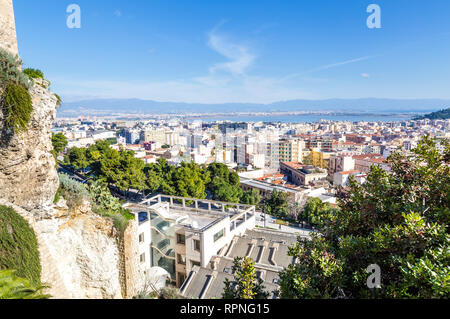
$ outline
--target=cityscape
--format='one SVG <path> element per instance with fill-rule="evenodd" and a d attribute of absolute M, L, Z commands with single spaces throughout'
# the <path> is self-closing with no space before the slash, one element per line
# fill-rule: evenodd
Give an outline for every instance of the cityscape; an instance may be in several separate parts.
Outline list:
<path fill-rule="evenodd" d="M 386 80 L 373 79 L 374 92 L 356 82 L 384 76 L 371 65 L 377 54 L 324 65 L 273 80 L 275 68 L 282 68 L 282 61 L 258 67 L 255 44 L 260 34 L 276 28 L 281 22 L 261 25 L 253 34 L 255 42 L 235 43 L 222 33 L 233 25 L 223 18 L 206 34 L 207 47 L 230 61 L 213 63 L 207 76 L 180 80 L 191 72 L 181 56 L 170 62 L 160 60 L 145 72 L 168 75 L 162 82 L 144 82 L 136 70 L 136 82 L 130 79 L 135 57 L 123 62 L 128 71 L 106 79 L 92 76 L 89 61 L 74 60 L 75 74 L 63 77 L 60 62 L 52 61 L 61 49 L 69 60 L 75 47 L 59 48 L 47 56 L 41 54 L 26 20 L 25 1 L 0 0 L 0 274 L 0 299 L 145 299 L 154 302 L 174 302 L 173 313 L 179 315 L 278 314 L 277 302 L 283 299 L 448 299 L 450 295 L 449 213 L 450 209 L 450 106 L 448 64 L 430 67 L 433 89 L 420 76 L 399 80 L 386 69 Z M 94 2 L 81 1 L 77 4 L 62 4 L 66 27 L 53 33 L 55 38 L 73 33 L 73 42 L 89 39 L 94 58 L 101 50 L 92 38 L 95 34 L 94 16 L 102 15 Z M 393 13 L 386 13 L 388 27 L 380 22 L 385 11 L 397 11 L 397 4 L 372 4 L 357 0 L 347 8 L 351 13 L 362 8 L 363 25 L 355 37 L 389 29 Z M 106 26 L 120 23 L 131 26 L 139 12 L 120 1 L 112 1 Z M 157 55 L 163 45 L 173 46 L 177 27 L 157 36 L 156 49 L 146 49 L 149 56 Z M 298 77 L 324 91 L 326 95 L 304 94 L 287 82 Z M 190 13 L 185 2 L 166 4 L 176 12 L 188 10 L 179 23 L 197 29 L 201 23 L 186 22 L 187 17 L 202 16 L 202 12 Z M 44 0 L 46 28 L 53 25 L 52 15 L 61 8 Z M 237 3 L 208 5 L 208 10 L 241 19 L 226 10 Z M 367 64 L 350 86 L 342 86 L 359 63 Z M 429 59 L 444 60 L 450 53 L 449 42 L 441 41 L 441 53 Z M 289 4 L 279 4 L 275 12 L 290 20 Z M 158 14 L 172 16 L 162 4 L 151 4 Z M 195 40 L 184 42 L 186 56 L 193 53 Z M 317 14 L 315 4 L 294 4 Z M 441 18 L 439 6 L 430 3 L 430 12 Z M 110 59 L 106 54 L 98 67 L 101 71 Z M 438 24 L 443 31 L 450 31 L 449 21 Z M 173 79 L 169 63 L 180 69 Z M 130 35 L 121 50 L 134 45 Z M 254 68 L 267 74 L 252 75 L 250 69 Z M 86 71 L 86 82 L 78 81 L 81 73 Z M 426 4 L 414 2 L 412 11 Z M 252 299 L 252 307 L 239 301 Z M 332 79 L 339 68 L 342 78 Z M 270 1 L 263 1 L 262 7 L 273 5 Z M 318 60 L 329 53 L 316 53 Z M 207 53 L 196 53 L 207 61 Z M 142 59 L 143 70 L 150 63 Z M 106 37 L 97 40 L 105 46 Z M 343 95 L 336 95 L 333 84 Z M 188 37 L 188 30 L 178 31 Z"/>

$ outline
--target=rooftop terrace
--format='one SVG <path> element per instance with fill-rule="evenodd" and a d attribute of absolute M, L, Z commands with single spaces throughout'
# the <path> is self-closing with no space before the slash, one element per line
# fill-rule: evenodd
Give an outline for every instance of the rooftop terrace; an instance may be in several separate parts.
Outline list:
<path fill-rule="evenodd" d="M 233 203 L 198 199 L 164 195 L 156 195 L 137 204 L 128 204 L 125 206 L 138 216 L 140 223 L 144 223 L 153 218 L 152 211 L 156 211 L 159 215 L 165 219 L 174 221 L 179 225 L 196 230 L 203 231 L 211 227 L 225 218 L 230 218 L 231 221 L 237 221 L 237 226 L 245 219 L 254 215 L 255 211 L 255 206 Z"/>

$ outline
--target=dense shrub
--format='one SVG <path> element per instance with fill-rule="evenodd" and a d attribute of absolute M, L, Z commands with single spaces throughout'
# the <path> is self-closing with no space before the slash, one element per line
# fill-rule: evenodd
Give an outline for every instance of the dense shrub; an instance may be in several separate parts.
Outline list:
<path fill-rule="evenodd" d="M 41 270 L 37 239 L 32 228 L 28 225 L 27 221 L 18 214 L 11 208 L 0 205 L 0 269 L 9 269 L 17 271 L 17 276 L 28 279 L 34 285 L 40 285 Z"/>
<path fill-rule="evenodd" d="M 18 56 L 13 55 L 4 49 L 0 48 L 0 87 L 4 87 L 6 85 L 11 82 L 20 85 L 25 88 L 29 88 L 31 84 L 28 77 L 23 73 L 20 69 L 22 62 Z"/>
<path fill-rule="evenodd" d="M 73 209 L 81 205 L 84 199 L 89 200 L 90 196 L 88 189 L 82 184 L 72 179 L 66 174 L 60 173 L 59 175 L 61 194 L 67 202 L 69 208 Z"/>
<path fill-rule="evenodd" d="M 42 286 L 36 286 L 30 283 L 29 280 L 22 278 L 16 276 L 14 270 L 0 270 L 0 299 L 47 299 L 51 296 L 42 294 L 42 290 L 46 287 Z"/>
<path fill-rule="evenodd" d="M 102 180 L 98 180 L 90 183 L 89 189 L 92 207 L 94 212 L 105 217 L 109 217 L 113 220 L 115 228 L 122 234 L 124 233 L 128 225 L 128 221 L 131 219 L 134 219 L 134 215 L 127 210 L 123 208 L 120 200 L 112 195 L 107 186 Z"/>
<path fill-rule="evenodd" d="M 34 79 L 38 78 L 40 79 L 44 79 L 44 75 L 42 71 L 37 69 L 28 68 L 23 70 L 23 73 L 27 75 L 30 79 Z"/>
<path fill-rule="evenodd" d="M 31 114 L 33 110 L 32 100 L 26 88 L 18 84 L 15 84 L 11 81 L 6 87 L 2 95 L 2 104 L 3 112 L 5 119 L 5 123 L 6 127 L 13 129 L 15 133 L 22 131 L 26 129 L 31 118 Z"/>

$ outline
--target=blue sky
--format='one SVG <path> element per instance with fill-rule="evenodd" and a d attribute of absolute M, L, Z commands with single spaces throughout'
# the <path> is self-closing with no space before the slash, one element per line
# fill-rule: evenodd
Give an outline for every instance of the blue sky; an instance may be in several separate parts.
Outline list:
<path fill-rule="evenodd" d="M 373 97 L 388 98 L 450 98 L 450 0 L 372 0 L 368 1 L 352 0 L 213 0 L 71 0 L 14 0 L 20 54 L 26 66 L 40 68 L 52 82 L 52 89 L 68 101 L 90 98 L 139 98 L 163 101 L 215 103 L 228 102 L 247 102 L 268 103 L 281 100 Z M 368 29 L 366 6 L 376 2 L 381 8 L 381 29 Z M 81 29 L 68 29 L 66 7 L 74 2 L 81 7 Z"/>

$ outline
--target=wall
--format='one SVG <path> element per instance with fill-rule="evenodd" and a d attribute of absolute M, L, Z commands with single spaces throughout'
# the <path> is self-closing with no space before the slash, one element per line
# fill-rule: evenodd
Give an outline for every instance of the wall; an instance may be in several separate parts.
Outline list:
<path fill-rule="evenodd" d="M 14 54 L 18 55 L 18 50 L 16 34 L 14 15 L 12 0 L 0 0 L 0 47 L 4 48 Z"/>

